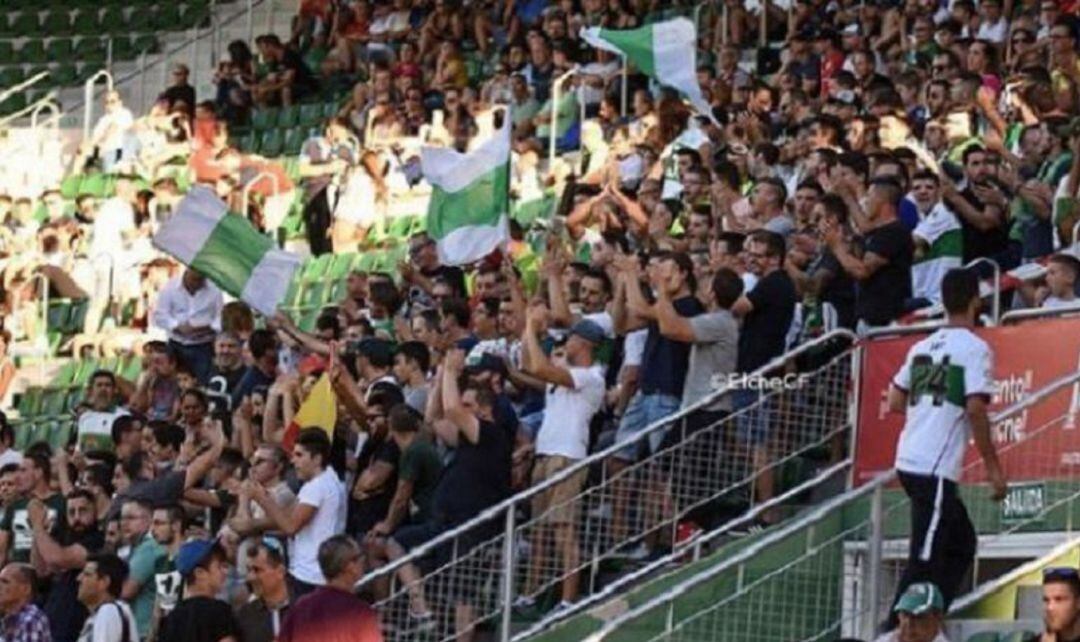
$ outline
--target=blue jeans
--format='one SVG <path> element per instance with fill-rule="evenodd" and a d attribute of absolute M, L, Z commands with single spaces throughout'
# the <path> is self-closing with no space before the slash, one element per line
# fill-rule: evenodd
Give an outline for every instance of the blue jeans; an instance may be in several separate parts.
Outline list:
<path fill-rule="evenodd" d="M 617 444 L 626 441 L 655 423 L 676 412 L 680 406 L 680 398 L 671 395 L 655 394 L 646 395 L 639 392 L 630 400 L 617 430 L 615 440 Z M 645 446 L 644 441 L 648 441 L 648 453 L 654 452 L 662 441 L 666 430 L 658 429 L 651 432 L 646 440 L 641 440 L 628 444 L 616 453 L 615 458 L 632 463 L 637 460 Z"/>
<path fill-rule="evenodd" d="M 771 425 L 773 421 L 773 407 L 775 402 L 767 396 L 762 395 L 760 390 L 742 388 L 734 391 L 733 396 L 737 438 L 740 442 L 753 446 L 762 446 L 767 443 L 771 435 Z"/>

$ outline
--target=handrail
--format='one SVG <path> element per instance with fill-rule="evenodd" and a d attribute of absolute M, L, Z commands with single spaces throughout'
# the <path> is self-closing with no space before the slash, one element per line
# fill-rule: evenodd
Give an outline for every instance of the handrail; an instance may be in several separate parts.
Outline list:
<path fill-rule="evenodd" d="M 249 217 L 249 195 L 254 185 L 260 180 L 264 178 L 269 178 L 273 184 L 275 193 L 277 193 L 280 185 L 277 176 L 269 172 L 260 172 L 253 177 L 241 190 L 241 203 L 242 213 L 245 217 Z"/>
<path fill-rule="evenodd" d="M 662 568 L 685 555 L 684 549 L 692 547 L 695 551 L 694 558 L 699 558 L 701 546 L 729 533 L 739 526 L 752 522 L 765 512 L 782 504 L 820 485 L 853 465 L 854 460 L 849 457 L 819 472 L 813 477 L 777 496 L 756 505 L 743 514 L 728 521 L 719 527 L 685 542 L 674 543 L 670 553 L 608 583 L 599 591 L 588 595 L 565 608 L 550 612 L 526 629 L 514 635 L 513 640 L 525 640 L 555 624 L 575 615 L 596 604 L 616 595 L 623 588 L 651 575 Z"/>
<path fill-rule="evenodd" d="M 31 129 L 36 130 L 38 126 L 38 117 L 40 112 L 45 108 L 49 108 L 52 113 L 52 117 L 58 119 L 61 113 L 60 107 L 53 100 L 45 100 L 41 101 L 37 101 L 31 112 Z"/>
<path fill-rule="evenodd" d="M 438 547 L 466 532 L 499 516 L 505 511 L 532 498 L 596 463 L 601 462 L 618 452 L 649 438 L 657 430 L 667 428 L 670 424 L 714 403 L 733 390 L 734 386 L 726 380 L 722 387 L 689 407 L 678 411 L 652 424 L 625 440 L 611 445 L 578 461 L 540 482 L 482 511 L 471 519 L 410 550 L 406 555 L 366 574 L 355 585 L 359 587 L 378 577 L 386 576 L 404 565 L 424 556 Z M 845 338 L 855 343 L 858 337 L 851 331 L 844 329 L 836 329 L 822 336 L 802 344 L 757 369 L 746 377 L 762 377 L 782 367 L 795 357 L 805 352 L 837 339 Z"/>
<path fill-rule="evenodd" d="M 49 93 L 24 108 L 6 116 L 0 118 L 0 127 L 6 126 L 9 123 L 21 118 L 27 114 L 33 112 L 41 103 L 55 101 L 58 93 L 52 89 Z"/>
<path fill-rule="evenodd" d="M 89 139 L 90 134 L 91 122 L 93 115 L 93 100 L 94 88 L 99 78 L 105 77 L 107 84 L 107 92 L 113 92 L 115 86 L 112 74 L 106 69 L 101 69 L 85 81 L 84 86 L 84 105 L 83 140 Z"/>
<path fill-rule="evenodd" d="M 959 597 L 950 605 L 949 614 L 957 613 L 969 607 L 1007 585 L 1020 578 L 1047 565 L 1048 561 L 1053 560 L 1080 546 L 1080 538 L 1073 538 L 1059 544 L 1044 555 L 1012 569 L 1008 572 L 975 588 L 971 592 Z"/>
<path fill-rule="evenodd" d="M 1004 314 L 1000 321 L 1000 326 L 1010 322 L 1030 320 L 1038 318 L 1053 317 L 1059 316 L 1063 317 L 1070 316 L 1080 313 L 1080 299 L 1075 304 L 1068 306 L 1056 308 L 1034 308 L 1010 311 Z"/>
<path fill-rule="evenodd" d="M 21 82 L 10 88 L 3 90 L 0 94 L 0 102 L 4 101 L 10 96 L 31 86 L 39 82 L 50 75 L 50 71 L 42 71 L 34 76 Z"/>
<path fill-rule="evenodd" d="M 896 478 L 896 470 L 892 469 L 878 475 L 869 483 L 827 501 L 815 508 L 808 514 L 772 531 L 730 558 L 687 579 L 661 594 L 628 611 L 608 621 L 597 631 L 585 638 L 586 642 L 599 642 L 625 624 L 636 620 L 651 611 L 671 602 L 724 572 L 755 557 L 768 547 L 789 537 L 809 525 L 819 522 L 836 509 L 884 487 Z M 993 424 L 1022 411 L 1064 388 L 1080 381 L 1080 371 L 1056 379 L 1046 386 L 994 414 L 988 421 Z"/>

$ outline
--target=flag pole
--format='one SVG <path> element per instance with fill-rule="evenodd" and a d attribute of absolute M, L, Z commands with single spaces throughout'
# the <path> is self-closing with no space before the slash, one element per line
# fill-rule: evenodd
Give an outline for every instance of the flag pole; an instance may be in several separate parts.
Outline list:
<path fill-rule="evenodd" d="M 627 114 L 628 102 L 628 58 L 624 54 L 622 57 L 621 82 L 621 116 L 625 118 Z"/>

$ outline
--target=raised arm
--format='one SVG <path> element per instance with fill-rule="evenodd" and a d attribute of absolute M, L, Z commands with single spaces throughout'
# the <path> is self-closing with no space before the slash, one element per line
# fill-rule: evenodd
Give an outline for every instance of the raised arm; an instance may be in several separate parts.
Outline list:
<path fill-rule="evenodd" d="M 459 349 L 454 349 L 448 352 L 444 360 L 444 370 L 442 384 L 442 392 L 445 417 L 473 444 L 479 443 L 480 427 L 478 418 L 464 406 L 462 402 L 457 380 L 463 369 L 464 359 L 464 352 Z"/>

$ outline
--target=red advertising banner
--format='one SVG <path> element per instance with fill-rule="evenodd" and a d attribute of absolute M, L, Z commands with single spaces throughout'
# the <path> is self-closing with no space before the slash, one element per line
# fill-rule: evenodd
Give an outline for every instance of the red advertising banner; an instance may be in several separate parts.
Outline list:
<path fill-rule="evenodd" d="M 1060 318 L 1029 321 L 1015 325 L 979 329 L 977 334 L 989 343 L 994 353 L 995 392 L 990 407 L 991 414 L 1021 400 L 1028 394 L 1080 369 L 1080 318 Z M 1047 399 L 992 426 L 993 439 L 998 448 L 1024 440 L 1029 434 L 1051 424 L 1033 438 L 1010 449 L 1008 460 L 1003 462 L 1008 480 L 1013 481 L 1068 477 L 1074 477 L 1080 467 L 1080 432 L 1077 428 L 1077 411 L 1080 407 L 1080 384 L 1062 389 Z M 896 444 L 904 422 L 903 415 L 888 412 L 887 396 L 891 380 L 902 364 L 910 347 L 927 335 L 916 334 L 865 340 L 861 362 L 859 407 L 855 459 L 855 484 L 861 484 L 893 466 Z M 965 463 L 977 461 L 980 456 L 971 444 L 967 450 Z"/>

